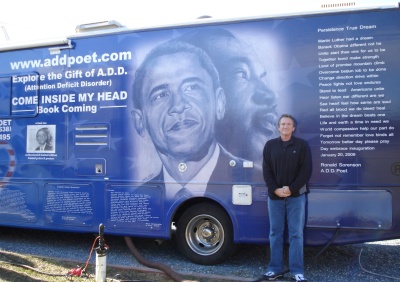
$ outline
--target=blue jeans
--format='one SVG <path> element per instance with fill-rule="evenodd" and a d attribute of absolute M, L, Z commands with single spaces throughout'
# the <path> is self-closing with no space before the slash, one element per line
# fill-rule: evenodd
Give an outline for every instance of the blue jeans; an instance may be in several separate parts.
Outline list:
<path fill-rule="evenodd" d="M 287 218 L 289 238 L 289 266 L 291 274 L 304 274 L 304 258 L 303 249 L 304 245 L 303 234 L 305 223 L 305 215 L 306 195 L 304 194 L 298 197 L 288 197 L 283 200 L 272 200 L 268 197 L 268 206 L 270 225 L 270 232 L 269 236 L 270 242 L 270 262 L 268 266 L 268 271 L 272 271 L 276 273 L 282 272 L 284 267 L 283 258 L 284 235 L 285 225 L 285 220 Z"/>

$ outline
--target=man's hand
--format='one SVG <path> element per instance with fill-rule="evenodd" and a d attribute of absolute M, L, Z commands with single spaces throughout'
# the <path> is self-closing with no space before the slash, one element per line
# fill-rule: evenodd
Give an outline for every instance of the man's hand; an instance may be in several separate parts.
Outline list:
<path fill-rule="evenodd" d="M 289 186 L 283 186 L 282 189 L 283 187 L 283 192 L 285 195 L 290 196 L 291 194 L 291 190 L 290 192 Z"/>
<path fill-rule="evenodd" d="M 281 188 L 277 188 L 274 192 L 276 195 L 282 198 L 285 198 L 291 195 L 291 194 L 290 190 L 288 186 L 285 186 Z"/>

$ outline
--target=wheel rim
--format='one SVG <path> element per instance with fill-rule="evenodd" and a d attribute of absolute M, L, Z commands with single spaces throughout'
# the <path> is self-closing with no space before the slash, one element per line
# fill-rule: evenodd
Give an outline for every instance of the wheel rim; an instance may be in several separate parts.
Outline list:
<path fill-rule="evenodd" d="M 206 256 L 211 255 L 215 253 L 222 247 L 224 240 L 224 230 L 222 224 L 215 218 L 209 215 L 203 214 L 204 215 L 199 215 L 190 220 L 188 224 L 186 229 L 185 236 L 187 242 L 190 248 L 195 252 L 200 255 Z"/>

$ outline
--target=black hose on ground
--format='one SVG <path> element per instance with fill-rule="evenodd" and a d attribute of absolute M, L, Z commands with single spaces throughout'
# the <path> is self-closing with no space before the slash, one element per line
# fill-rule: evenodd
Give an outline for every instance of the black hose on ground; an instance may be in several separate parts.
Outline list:
<path fill-rule="evenodd" d="M 181 275 L 173 270 L 168 266 L 164 264 L 150 261 L 146 259 L 142 256 L 134 245 L 132 240 L 131 237 L 125 236 L 124 238 L 127 245 L 129 249 L 133 254 L 136 259 L 143 265 L 152 268 L 158 269 L 162 271 L 167 275 L 173 280 L 177 282 L 181 282 L 188 281 L 190 280 L 185 280 Z"/>

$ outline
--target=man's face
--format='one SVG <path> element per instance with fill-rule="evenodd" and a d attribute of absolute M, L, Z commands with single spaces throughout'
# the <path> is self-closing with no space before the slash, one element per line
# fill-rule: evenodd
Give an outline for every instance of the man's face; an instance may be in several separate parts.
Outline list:
<path fill-rule="evenodd" d="M 39 131 L 36 136 L 37 141 L 40 145 L 44 145 L 46 143 L 47 137 L 46 133 L 43 131 Z"/>
<path fill-rule="evenodd" d="M 246 146 L 252 148 L 254 156 L 245 156 L 254 160 L 261 153 L 266 141 L 276 136 L 277 133 L 276 128 L 277 119 L 276 106 L 276 95 L 267 85 L 265 68 L 262 66 L 252 50 L 241 45 L 238 40 L 233 39 L 222 38 L 220 42 L 215 42 L 213 60 L 220 61 L 217 64 L 221 77 L 221 82 L 226 94 L 227 104 L 225 117 L 223 121 L 234 125 L 232 128 L 234 136 L 240 136 Z"/>
<path fill-rule="evenodd" d="M 182 52 L 169 55 L 164 55 L 152 60 L 146 71 L 146 76 L 143 82 L 142 95 L 142 106 L 144 123 L 157 149 L 160 153 L 174 156 L 181 159 L 199 158 L 209 146 L 214 137 L 214 130 L 217 108 L 216 95 L 214 91 L 211 77 L 201 65 L 196 56 L 192 54 Z"/>
<path fill-rule="evenodd" d="M 280 120 L 278 128 L 281 136 L 287 138 L 291 136 L 295 129 L 293 121 L 291 118 L 284 117 Z"/>

